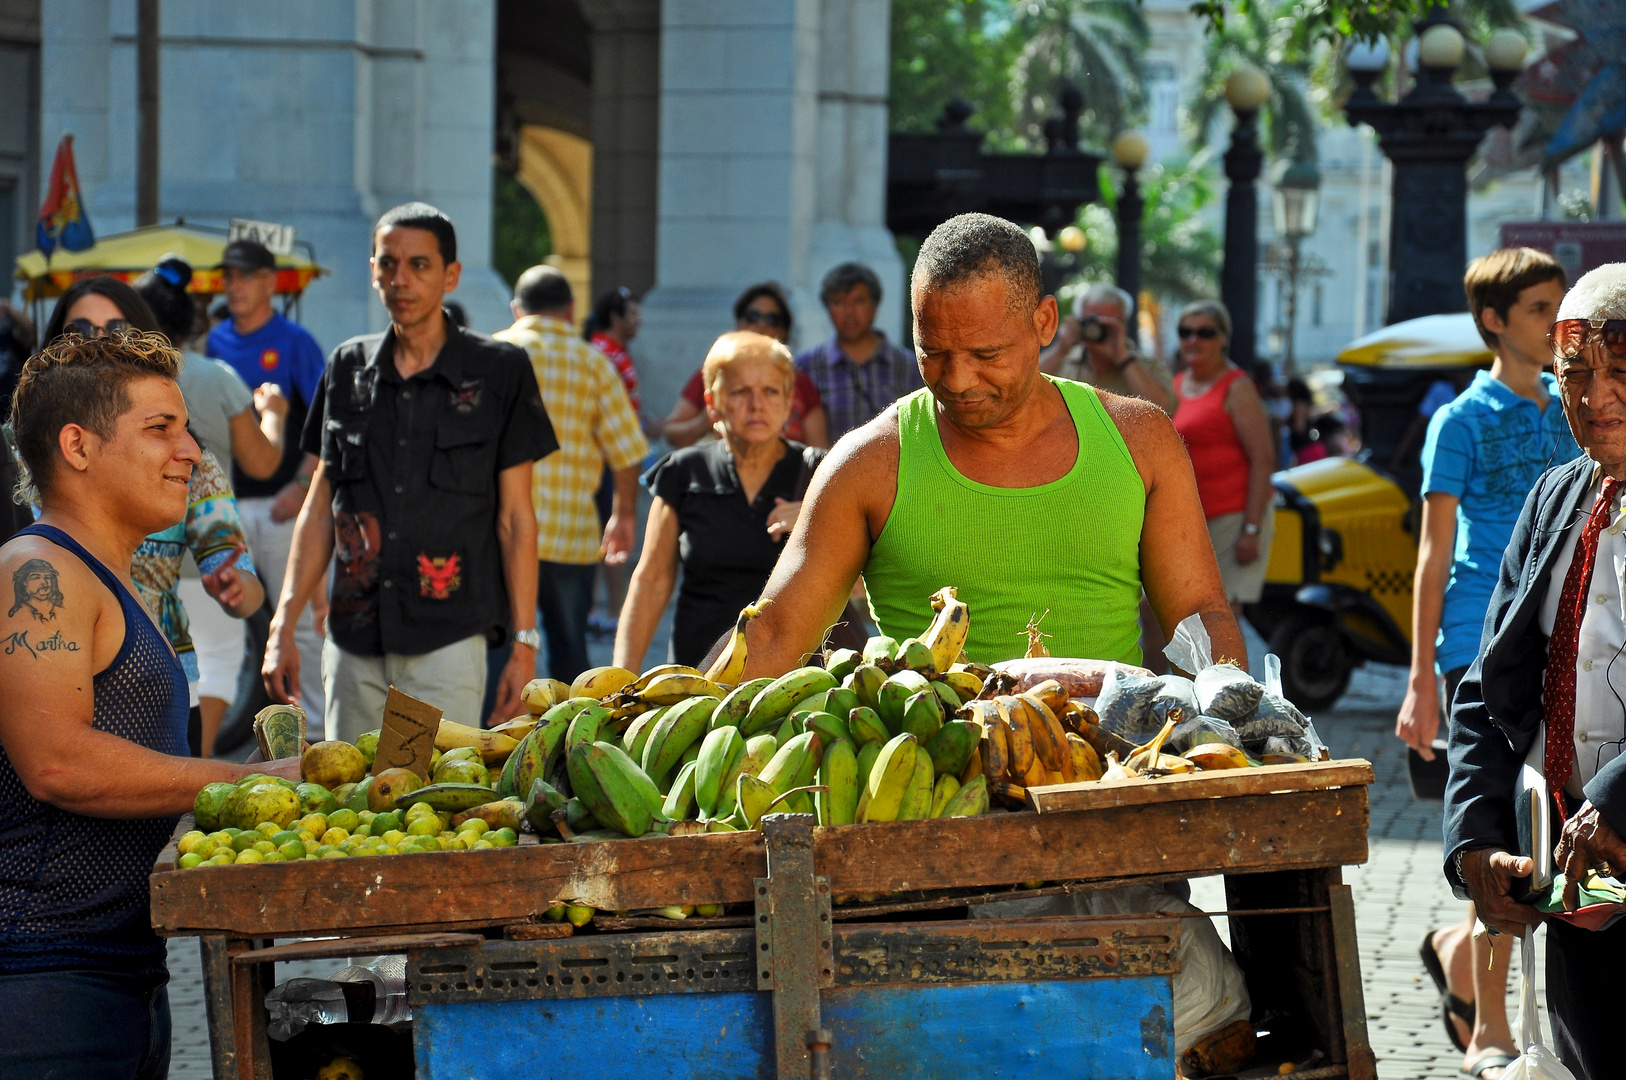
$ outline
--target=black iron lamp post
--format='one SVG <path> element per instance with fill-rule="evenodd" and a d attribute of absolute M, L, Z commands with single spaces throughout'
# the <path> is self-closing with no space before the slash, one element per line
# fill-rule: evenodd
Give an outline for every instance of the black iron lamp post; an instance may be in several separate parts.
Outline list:
<path fill-rule="evenodd" d="M 1275 231 L 1287 245 L 1286 332 L 1283 355 L 1283 370 L 1288 376 L 1296 373 L 1295 345 L 1297 304 L 1300 279 L 1302 241 L 1314 232 L 1316 225 L 1321 177 L 1318 169 L 1312 161 L 1280 162 L 1274 177 L 1273 206 Z"/>
<path fill-rule="evenodd" d="M 1142 248 L 1141 233 L 1145 202 L 1140 190 L 1136 173 L 1149 157 L 1149 146 L 1145 138 L 1137 132 L 1123 132 L 1115 138 L 1111 147 L 1112 157 L 1123 173 L 1123 182 L 1117 194 L 1116 222 L 1118 242 L 1116 284 L 1131 297 L 1131 309 L 1126 314 L 1126 322 L 1133 328 L 1140 293 L 1142 262 Z"/>
<path fill-rule="evenodd" d="M 1245 371 L 1252 371 L 1256 363 L 1257 268 L 1258 259 L 1256 182 L 1262 167 L 1263 154 L 1258 141 L 1257 113 L 1270 97 L 1270 85 L 1264 73 L 1252 65 L 1242 65 L 1233 70 L 1226 82 L 1225 95 L 1236 116 L 1231 144 L 1224 156 L 1225 173 L 1230 183 L 1226 206 L 1223 266 L 1221 284 L 1222 300 L 1231 316 L 1233 330 L 1228 349 L 1230 359 Z"/>
<path fill-rule="evenodd" d="M 1462 33 L 1442 15 L 1417 24 L 1417 82 L 1397 103 L 1379 100 L 1372 85 L 1388 63 L 1385 44 L 1357 46 L 1347 63 L 1357 86 L 1344 108 L 1350 123 L 1368 123 L 1378 134 L 1380 147 L 1393 163 L 1388 320 L 1389 324 L 1421 316 L 1467 310 L 1461 279 L 1466 265 L 1467 164 L 1485 135 L 1493 126 L 1511 127 L 1518 118 L 1521 106 L 1510 88 L 1524 61 L 1523 39 L 1494 34 L 1485 51 L 1496 90 L 1487 102 L 1469 102 L 1452 83 L 1466 47 Z"/>

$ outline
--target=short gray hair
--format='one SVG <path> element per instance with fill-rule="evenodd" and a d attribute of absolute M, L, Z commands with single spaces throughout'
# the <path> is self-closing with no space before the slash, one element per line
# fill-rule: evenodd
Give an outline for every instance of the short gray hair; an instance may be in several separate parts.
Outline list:
<path fill-rule="evenodd" d="M 1227 307 L 1220 301 L 1208 299 L 1200 299 L 1187 304 L 1182 308 L 1176 321 L 1177 327 L 1187 316 L 1197 315 L 1207 317 L 1216 325 L 1225 341 L 1225 351 L 1228 356 L 1228 348 L 1232 334 L 1232 321 Z"/>
<path fill-rule="evenodd" d="M 912 275 L 911 290 L 948 287 L 985 274 L 996 273 L 1003 277 L 1010 291 L 1010 304 L 1031 310 L 1037 307 L 1044 294 L 1037 251 L 1027 233 L 1010 221 L 983 213 L 966 213 L 950 219 L 934 229 L 920 247 Z"/>
<path fill-rule="evenodd" d="M 1556 320 L 1626 318 L 1626 263 L 1610 263 L 1595 268 L 1578 279 L 1561 301 Z"/>
<path fill-rule="evenodd" d="M 1089 285 L 1076 299 L 1074 305 L 1074 316 L 1079 316 L 1085 306 L 1098 306 L 1109 305 L 1115 307 L 1121 314 L 1126 315 L 1135 308 L 1133 300 L 1128 292 L 1108 282 L 1096 282 Z"/>

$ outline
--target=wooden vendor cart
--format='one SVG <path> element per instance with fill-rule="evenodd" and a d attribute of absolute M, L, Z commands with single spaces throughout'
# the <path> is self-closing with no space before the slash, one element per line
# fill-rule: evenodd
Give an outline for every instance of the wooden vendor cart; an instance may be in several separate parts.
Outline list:
<path fill-rule="evenodd" d="M 150 881 L 154 927 L 162 934 L 200 936 L 215 1077 L 265 1080 L 271 1076 L 264 1001 L 277 961 L 405 952 L 418 1077 L 512 1077 L 520 1067 L 585 1080 L 600 1076 L 940 1077 L 964 1072 L 1027 1077 L 1173 1077 L 1172 993 L 1181 918 L 1157 914 L 968 920 L 967 904 L 1225 874 L 1231 945 L 1249 986 L 1255 1023 L 1315 1048 L 1301 1079 L 1376 1077 L 1365 1021 L 1351 894 L 1340 868 L 1367 860 L 1369 763 L 1347 760 L 1190 774 L 1116 784 L 1074 784 L 1030 789 L 1031 812 L 818 829 L 807 815 L 769 815 L 760 831 L 575 844 L 536 844 L 486 851 L 174 870 L 174 845 L 161 856 Z M 607 917 L 611 913 L 672 904 L 733 904 L 723 917 L 677 921 Z M 587 932 L 539 917 L 556 898 L 593 906 L 603 914 Z"/>

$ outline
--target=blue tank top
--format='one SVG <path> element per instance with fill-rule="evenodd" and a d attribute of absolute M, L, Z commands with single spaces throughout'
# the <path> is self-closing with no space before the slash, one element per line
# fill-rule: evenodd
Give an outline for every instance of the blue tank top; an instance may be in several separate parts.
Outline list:
<path fill-rule="evenodd" d="M 149 878 L 154 861 L 175 829 L 178 817 L 131 820 L 92 818 L 65 811 L 33 798 L 0 748 L 0 974 L 91 968 L 129 971 L 164 967 L 165 947 L 150 925 Z M 119 600 L 126 627 L 124 641 L 111 664 L 93 678 L 93 727 L 155 751 L 178 756 L 187 756 L 188 685 L 179 661 L 138 600 L 113 573 L 62 530 L 37 523 L 16 534 L 40 536 L 79 558 Z"/>

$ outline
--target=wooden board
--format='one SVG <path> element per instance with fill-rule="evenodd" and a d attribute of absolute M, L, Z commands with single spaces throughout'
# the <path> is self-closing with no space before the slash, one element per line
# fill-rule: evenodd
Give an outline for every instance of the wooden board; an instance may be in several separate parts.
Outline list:
<path fill-rule="evenodd" d="M 307 940 L 236 953 L 231 956 L 233 966 L 322 959 L 346 958 L 350 956 L 404 952 L 409 949 L 477 945 L 486 939 L 480 934 L 442 932 L 386 935 L 372 937 Z"/>
<path fill-rule="evenodd" d="M 1375 779 L 1369 762 L 1357 759 L 1286 765 L 1277 765 L 1182 774 L 1114 783 L 1088 782 L 1028 787 L 1028 804 L 1039 813 L 1084 810 L 1188 800 L 1317 790 L 1356 785 L 1371 785 Z"/>
<path fill-rule="evenodd" d="M 536 846 L 440 855 L 409 855 L 202 868 L 151 876 L 152 924 L 163 935 L 228 930 L 245 938 L 355 931 L 362 928 L 491 924 L 532 918 L 563 898 L 609 911 L 678 904 L 741 903 L 753 899 L 754 879 L 768 872 L 760 832 Z M 1010 885 L 1033 880 L 1097 880 L 1144 874 L 1207 874 L 1359 864 L 1366 860 L 1368 812 L 1364 786 L 1117 807 L 1079 812 L 998 813 L 972 818 L 847 826 L 815 830 L 815 862 L 837 894 Z"/>

